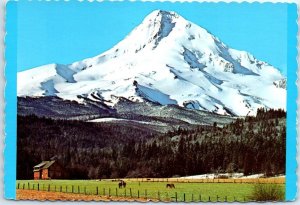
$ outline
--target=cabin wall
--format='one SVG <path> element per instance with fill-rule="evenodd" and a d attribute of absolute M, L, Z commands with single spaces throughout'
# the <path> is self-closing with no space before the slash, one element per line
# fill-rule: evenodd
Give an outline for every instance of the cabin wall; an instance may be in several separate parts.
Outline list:
<path fill-rule="evenodd" d="M 43 169 L 42 172 L 42 179 L 48 179 L 49 178 L 48 175 L 48 169 Z"/>
<path fill-rule="evenodd" d="M 35 180 L 44 179 L 42 180 L 51 179 L 61 179 L 65 178 L 66 175 L 62 167 L 58 163 L 54 163 L 47 168 L 42 168 L 39 170 L 34 170 L 33 176 L 34 180 Z"/>
<path fill-rule="evenodd" d="M 40 171 L 34 171 L 34 180 L 36 180 L 40 179 Z"/>

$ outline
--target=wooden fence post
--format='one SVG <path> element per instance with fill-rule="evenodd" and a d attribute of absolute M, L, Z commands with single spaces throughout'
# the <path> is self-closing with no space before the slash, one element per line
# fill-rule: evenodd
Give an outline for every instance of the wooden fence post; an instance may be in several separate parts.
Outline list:
<path fill-rule="evenodd" d="M 175 200 L 177 203 L 177 192 L 175 192 Z"/>
<path fill-rule="evenodd" d="M 138 189 L 138 199 L 139 197 L 139 196 L 140 194 Z"/>
<path fill-rule="evenodd" d="M 84 186 L 84 193 L 86 196 L 86 186 Z"/>
<path fill-rule="evenodd" d="M 225 202 L 227 202 L 227 196 L 225 196 Z"/>
<path fill-rule="evenodd" d="M 158 195 L 158 199 L 160 202 L 160 192 L 158 190 L 157 197 Z"/>
<path fill-rule="evenodd" d="M 194 196 L 192 192 L 192 199 L 191 199 L 193 203 L 194 199 Z"/>
<path fill-rule="evenodd" d="M 202 201 L 201 196 L 201 194 L 199 194 L 199 201 L 201 202 Z"/>
<path fill-rule="evenodd" d="M 80 186 L 78 184 L 78 189 L 77 190 L 79 194 L 80 192 Z"/>
<path fill-rule="evenodd" d="M 110 198 L 111 192 L 111 188 L 109 188 L 109 192 L 108 195 Z"/>
<path fill-rule="evenodd" d="M 126 198 L 126 189 L 125 187 L 124 194 Z"/>
<path fill-rule="evenodd" d="M 209 201 L 208 199 L 209 203 L 211 200 L 209 195 Z"/>
<path fill-rule="evenodd" d="M 219 196 L 217 194 L 217 203 L 219 200 Z"/>
<path fill-rule="evenodd" d="M 132 199 L 132 191 L 130 187 L 130 196 Z"/>
<path fill-rule="evenodd" d="M 60 192 L 62 192 L 62 185 L 60 185 Z"/>
<path fill-rule="evenodd" d="M 105 188 L 103 188 L 103 194 L 105 197 Z"/>
<path fill-rule="evenodd" d="M 184 197 L 184 203 L 186 200 L 186 196 L 184 192 L 183 199 Z"/>
<path fill-rule="evenodd" d="M 50 184 L 48 184 L 48 191 L 50 191 Z"/>
<path fill-rule="evenodd" d="M 116 187 L 116 195 L 118 198 L 118 189 Z"/>
<path fill-rule="evenodd" d="M 25 184 L 23 182 L 23 191 L 25 188 Z"/>
<path fill-rule="evenodd" d="M 19 189 L 20 184 L 18 182 L 17 189 Z"/>
<path fill-rule="evenodd" d="M 74 193 L 74 185 L 72 185 L 72 193 Z"/>
<path fill-rule="evenodd" d="M 147 199 L 147 190 L 145 188 L 145 199 Z"/>
<path fill-rule="evenodd" d="M 96 188 L 96 195 L 98 195 L 98 185 Z"/>
<path fill-rule="evenodd" d="M 30 189 L 30 185 L 28 181 L 28 187 L 27 185 L 28 189 L 29 191 Z"/>
<path fill-rule="evenodd" d="M 39 183 L 37 184 L 38 188 L 37 186 L 39 192 L 40 189 L 39 188 Z"/>

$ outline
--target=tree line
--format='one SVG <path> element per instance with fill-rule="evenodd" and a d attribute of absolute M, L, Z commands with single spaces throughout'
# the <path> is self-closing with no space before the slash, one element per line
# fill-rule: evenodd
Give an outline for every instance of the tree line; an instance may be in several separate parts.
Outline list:
<path fill-rule="evenodd" d="M 225 173 L 242 172 L 246 175 L 260 173 L 264 173 L 268 176 L 285 173 L 286 127 L 286 113 L 282 110 L 271 110 L 259 109 L 256 117 L 249 117 L 238 119 L 223 127 L 219 127 L 215 122 L 213 126 L 199 126 L 195 129 L 191 130 L 180 128 L 174 131 L 170 131 L 164 134 L 155 133 L 149 130 L 124 124 L 102 123 L 91 123 L 79 121 L 56 120 L 31 116 L 18 116 L 17 179 L 32 179 L 32 167 L 43 160 L 47 160 L 56 155 L 58 160 L 66 170 L 69 179 L 90 179 L 136 177 L 163 177 L 184 176 L 211 173 Z"/>

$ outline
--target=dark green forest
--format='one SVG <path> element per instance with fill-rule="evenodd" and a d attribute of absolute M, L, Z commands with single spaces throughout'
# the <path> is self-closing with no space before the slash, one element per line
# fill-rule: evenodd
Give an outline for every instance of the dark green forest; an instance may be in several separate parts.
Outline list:
<path fill-rule="evenodd" d="M 237 119 L 233 122 L 223 127 L 219 127 L 215 122 L 213 126 L 203 126 L 199 125 L 196 129 L 188 130 L 181 128 L 162 134 L 146 129 L 125 124 L 99 123 L 41 118 L 32 115 L 28 116 L 18 116 L 17 149 L 17 179 L 33 179 L 32 168 L 43 160 L 48 160 L 55 155 L 58 161 L 65 169 L 69 179 L 90 179 L 136 177 L 165 177 L 195 175 L 208 173 L 239 172 L 246 174 L 264 173 L 268 176 L 285 173 L 286 125 L 286 113 L 282 110 L 272 110 L 258 109 L 256 117 L 248 117 L 241 119 Z"/>

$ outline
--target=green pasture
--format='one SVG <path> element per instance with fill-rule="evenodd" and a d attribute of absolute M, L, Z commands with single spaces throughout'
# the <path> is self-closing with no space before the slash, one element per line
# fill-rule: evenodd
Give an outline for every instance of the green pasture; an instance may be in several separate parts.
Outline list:
<path fill-rule="evenodd" d="M 28 189 L 74 193 L 78 193 L 92 195 L 99 195 L 125 197 L 154 199 L 164 201 L 177 201 L 184 201 L 188 202 L 195 201 L 230 201 L 248 201 L 255 184 L 233 183 L 191 183 L 193 182 L 185 183 L 171 182 L 175 185 L 175 189 L 169 189 L 165 187 L 168 182 L 141 182 L 133 181 L 127 182 L 126 188 L 121 188 L 119 189 L 117 181 L 107 180 L 103 180 L 99 181 L 95 180 L 17 180 L 17 189 Z M 284 191 L 285 185 L 283 183 L 281 186 Z"/>

